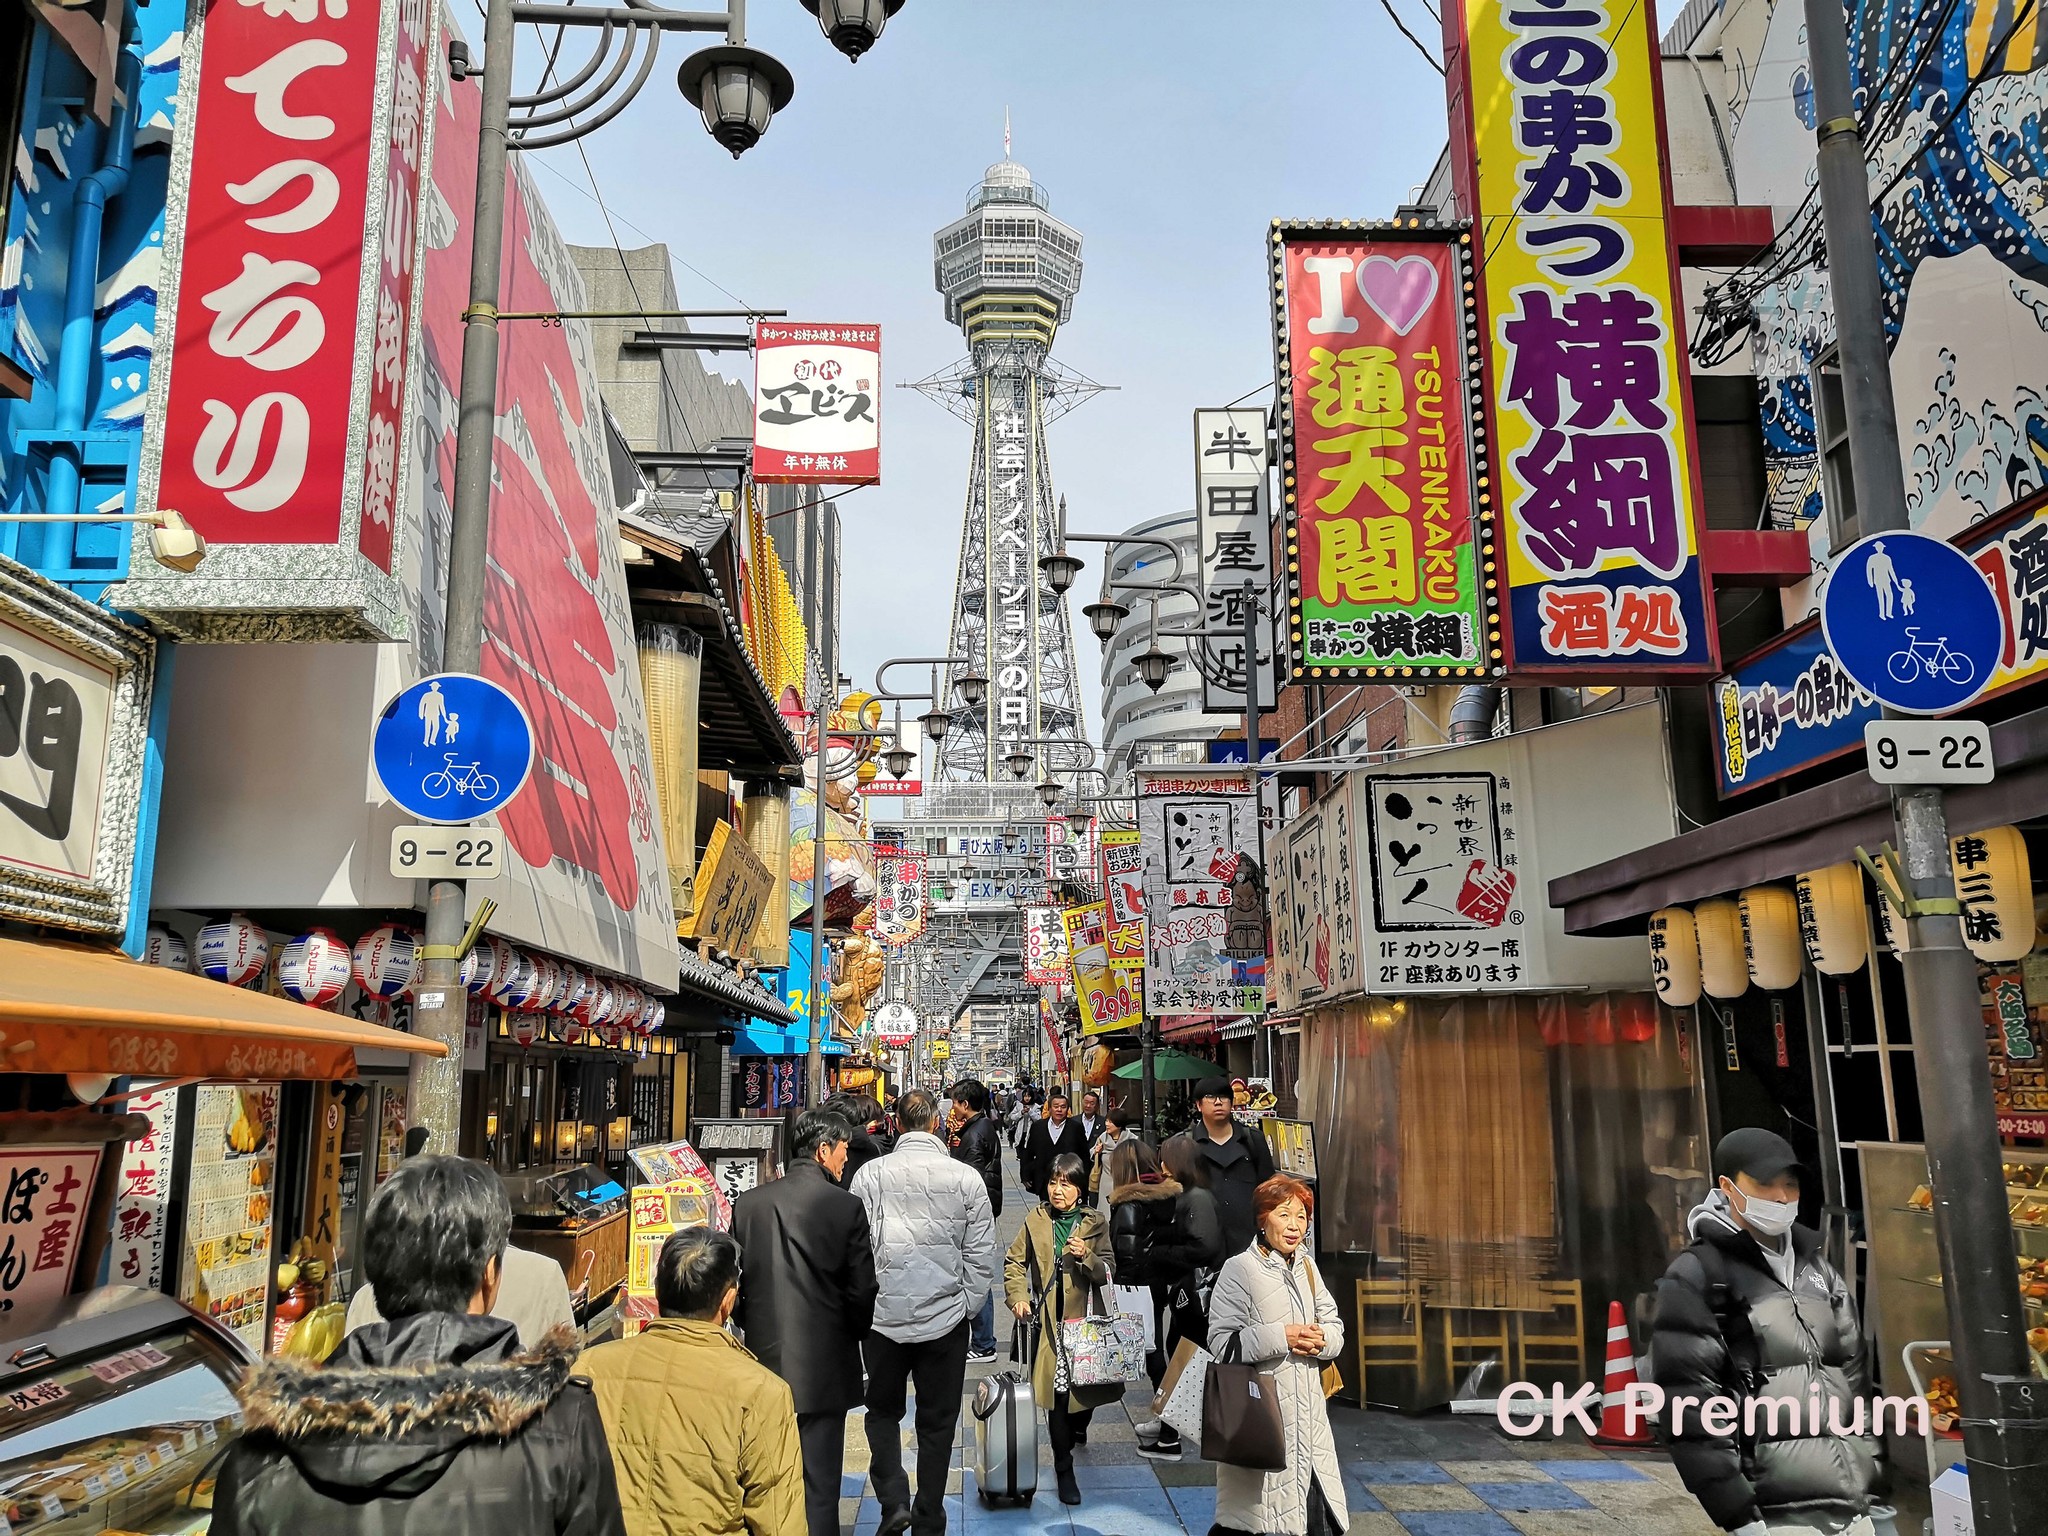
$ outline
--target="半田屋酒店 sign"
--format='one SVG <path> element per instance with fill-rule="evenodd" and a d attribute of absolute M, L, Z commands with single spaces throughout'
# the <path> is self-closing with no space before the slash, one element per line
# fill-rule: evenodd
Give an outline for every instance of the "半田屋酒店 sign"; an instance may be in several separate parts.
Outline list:
<path fill-rule="evenodd" d="M 1271 237 L 1279 368 L 1290 384 L 1280 399 L 1291 675 L 1295 678 L 1472 676 L 1492 671 L 1499 661 L 1498 613 L 1486 573 L 1495 565 L 1485 524 L 1475 511 L 1468 429 L 1468 346 L 1477 341 L 1469 317 L 1469 233 L 1463 230 L 1276 224 Z"/>

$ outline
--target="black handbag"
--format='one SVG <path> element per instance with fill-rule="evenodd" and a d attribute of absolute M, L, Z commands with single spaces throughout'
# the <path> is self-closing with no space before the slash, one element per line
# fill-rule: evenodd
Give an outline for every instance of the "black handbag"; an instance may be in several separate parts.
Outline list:
<path fill-rule="evenodd" d="M 1241 1362 L 1241 1336 L 1235 1333 L 1209 1366 L 1204 1378 L 1201 1456 L 1207 1461 L 1261 1471 L 1279 1471 L 1287 1466 L 1284 1424 L 1274 1375 Z"/>

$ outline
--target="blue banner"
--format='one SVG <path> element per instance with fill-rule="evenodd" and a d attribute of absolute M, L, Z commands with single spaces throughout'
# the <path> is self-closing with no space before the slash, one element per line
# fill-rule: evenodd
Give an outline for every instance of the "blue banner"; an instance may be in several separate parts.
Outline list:
<path fill-rule="evenodd" d="M 1827 650 L 1818 623 L 1809 623 L 1772 649 L 1753 658 L 1714 685 L 1712 699 L 1718 785 L 1722 797 L 1758 787 L 1844 751 L 1862 747 L 1864 724 L 1881 716 L 1875 700 L 1853 683 Z"/>

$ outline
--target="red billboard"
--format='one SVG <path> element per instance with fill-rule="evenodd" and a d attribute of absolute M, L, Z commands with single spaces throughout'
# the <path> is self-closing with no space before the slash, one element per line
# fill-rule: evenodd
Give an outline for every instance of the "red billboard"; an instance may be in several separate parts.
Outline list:
<path fill-rule="evenodd" d="M 185 169 L 173 342 L 164 399 L 156 503 L 181 512 L 211 545 L 333 545 L 356 532 L 342 527 L 351 450 L 353 376 L 359 338 L 382 6 L 215 6 L 205 8 L 198 68 L 182 84 L 191 147 Z M 410 141 L 416 158 L 422 113 L 414 99 Z M 379 565 L 390 567 L 388 529 Z"/>
<path fill-rule="evenodd" d="M 879 483 L 879 327 L 874 325 L 808 324 L 763 321 L 756 326 L 756 372 L 753 477 L 759 483 L 862 485 Z"/>
<path fill-rule="evenodd" d="M 1470 232 L 1464 229 L 1281 223 L 1272 231 L 1278 365 L 1291 384 L 1280 405 L 1282 450 L 1295 472 L 1283 478 L 1289 590 L 1289 672 L 1293 679 L 1473 676 L 1495 671 L 1501 656 L 1490 532 L 1476 510 L 1467 412 L 1477 406 L 1466 362 L 1476 337 L 1468 311 Z"/>

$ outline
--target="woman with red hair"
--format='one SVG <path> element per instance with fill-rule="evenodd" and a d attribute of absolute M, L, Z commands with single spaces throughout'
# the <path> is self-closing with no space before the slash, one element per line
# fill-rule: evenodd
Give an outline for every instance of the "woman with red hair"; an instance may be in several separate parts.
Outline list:
<path fill-rule="evenodd" d="M 1348 1528 L 1348 1510 L 1323 1390 L 1323 1365 L 1339 1356 L 1345 1341 L 1341 1314 L 1304 1243 L 1314 1208 L 1314 1193 L 1301 1181 L 1282 1175 L 1259 1184 L 1252 1204 L 1258 1231 L 1250 1247 L 1226 1260 L 1213 1290 L 1208 1325 L 1208 1349 L 1220 1359 L 1233 1349 L 1241 1361 L 1271 1372 L 1277 1388 L 1287 1452 L 1287 1466 L 1271 1472 L 1225 1465 L 1217 1469 L 1217 1519 L 1210 1536 L 1331 1536 Z"/>

